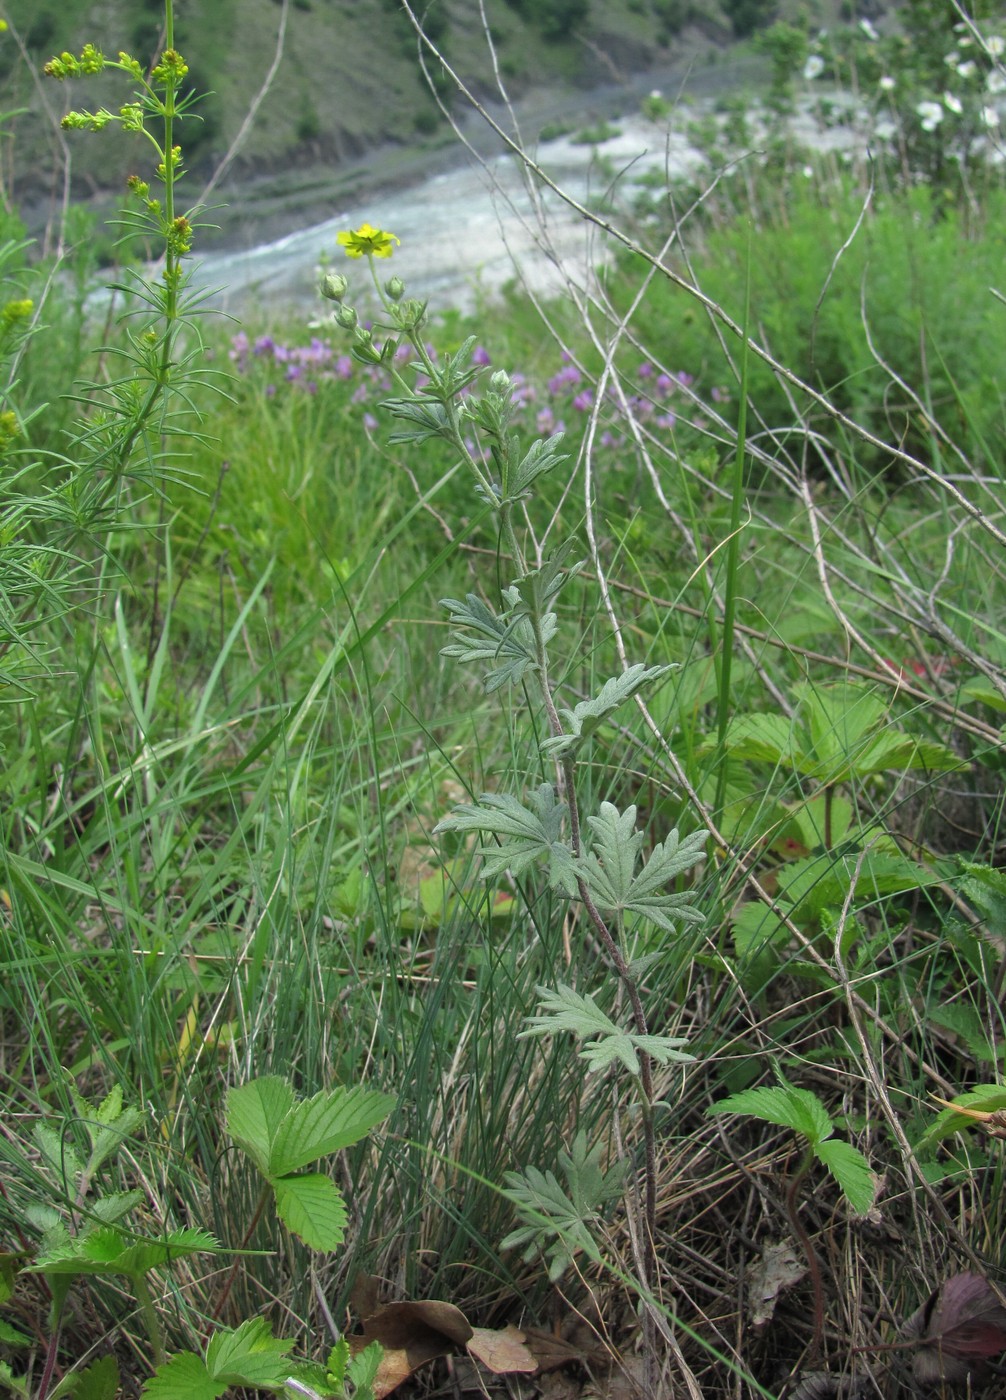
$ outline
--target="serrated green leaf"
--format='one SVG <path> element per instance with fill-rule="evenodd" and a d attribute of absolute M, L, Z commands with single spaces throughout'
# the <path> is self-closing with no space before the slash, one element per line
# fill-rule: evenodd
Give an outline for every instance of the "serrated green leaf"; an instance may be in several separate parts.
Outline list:
<path fill-rule="evenodd" d="M 119 1390 L 119 1368 L 116 1358 L 112 1355 L 107 1355 L 100 1358 L 83 1370 L 75 1379 L 72 1391 L 75 1400 L 116 1400 Z"/>
<path fill-rule="evenodd" d="M 90 1204 L 91 1215 L 103 1225 L 112 1225 L 144 1201 L 145 1193 L 139 1189 L 106 1195 Z"/>
<path fill-rule="evenodd" d="M 394 1108 L 397 1100 L 385 1094 L 359 1086 L 348 1089 L 341 1086 L 333 1090 L 323 1091 L 291 1108 L 275 1133 L 269 1155 L 267 1176 L 276 1177 L 285 1176 L 360 1140 L 377 1124 L 387 1118 Z"/>
<path fill-rule="evenodd" d="M 536 640 L 530 621 L 520 613 L 513 617 L 495 614 L 476 594 L 469 594 L 464 601 L 447 598 L 440 600 L 442 606 L 449 610 L 452 625 L 476 633 L 474 642 L 464 632 L 456 633 L 456 640 L 441 650 L 441 655 L 465 662 L 490 662 L 492 667 L 483 677 L 486 693 L 493 693 L 506 684 L 519 684 L 528 670 L 537 670 L 539 662 Z M 554 614 L 548 613 L 542 617 L 542 628 L 546 643 L 553 636 L 557 625 Z M 512 609 L 520 598 L 515 588 L 504 591 L 504 601 Z"/>
<path fill-rule="evenodd" d="M 269 1175 L 269 1164 L 273 1141 L 285 1117 L 295 1105 L 294 1091 L 286 1080 L 278 1076 L 265 1076 L 227 1091 L 225 1125 L 228 1133 L 250 1156 L 263 1175 Z"/>
<path fill-rule="evenodd" d="M 372 1400 L 374 1384 L 384 1355 L 384 1350 L 378 1342 L 373 1342 L 353 1357 L 348 1366 L 348 1377 L 354 1388 L 353 1400 Z"/>
<path fill-rule="evenodd" d="M 143 1386 L 141 1395 L 151 1400 L 216 1400 L 225 1394 L 230 1385 L 225 1381 L 215 1380 L 207 1370 L 201 1358 L 190 1352 L 180 1352 L 171 1357 L 156 1370 L 154 1374 Z"/>
<path fill-rule="evenodd" d="M 628 668 L 618 676 L 606 681 L 597 695 L 591 699 L 579 703 L 571 710 L 563 708 L 559 711 L 566 733 L 543 740 L 540 746 L 542 752 L 555 757 L 573 752 L 583 742 L 599 731 L 609 716 L 644 685 L 659 678 L 675 668 L 669 664 L 647 668 L 639 663 Z"/>
<path fill-rule="evenodd" d="M 525 1018 L 526 1028 L 518 1034 L 518 1039 L 564 1031 L 571 1032 L 581 1038 L 595 1034 L 608 1035 L 621 1035 L 620 1028 L 600 1009 L 589 995 L 582 995 L 564 984 L 560 984 L 555 991 L 542 986 L 535 988 L 540 999 L 539 1015 Z"/>
<path fill-rule="evenodd" d="M 88 1162 L 88 1174 L 93 1174 L 119 1147 L 124 1139 L 136 1131 L 143 1124 L 145 1115 L 141 1109 L 133 1106 L 120 1111 L 114 1121 L 108 1125 L 98 1127 L 91 1123 L 86 1124 L 91 1140 L 91 1149 Z"/>
<path fill-rule="evenodd" d="M 577 1053 L 586 1064 L 589 1072 L 599 1073 L 616 1063 L 622 1064 L 628 1073 L 638 1078 L 640 1071 L 639 1059 L 633 1039 L 628 1033 L 617 1031 L 597 1040 L 585 1042 Z"/>
<path fill-rule="evenodd" d="M 35 1123 L 32 1136 L 44 1159 L 62 1182 L 72 1185 L 78 1180 L 83 1171 L 83 1163 L 66 1133 L 57 1132 L 46 1123 Z"/>
<path fill-rule="evenodd" d="M 341 1338 L 331 1349 L 326 1360 L 326 1370 L 333 1387 L 340 1390 L 342 1389 L 351 1356 L 349 1345 L 345 1338 Z"/>
<path fill-rule="evenodd" d="M 811 1091 L 788 1085 L 757 1087 L 742 1091 L 712 1105 L 707 1111 L 708 1116 L 731 1114 L 748 1116 L 789 1129 L 800 1134 L 815 1145 L 830 1137 L 834 1129 L 832 1121 L 820 1099 Z"/>
<path fill-rule="evenodd" d="M 37 1272 L 49 1275 L 104 1274 L 140 1275 L 192 1254 L 219 1251 L 218 1242 L 208 1233 L 193 1229 L 174 1230 L 155 1241 L 129 1242 L 121 1232 L 112 1227 L 101 1227 L 82 1235 L 68 1238 L 51 1250 L 39 1256 L 26 1272 Z"/>
<path fill-rule="evenodd" d="M 97 1121 L 101 1124 L 107 1126 L 113 1123 L 121 1115 L 123 1103 L 123 1096 L 121 1086 L 115 1084 L 98 1107 L 96 1113 Z"/>
<path fill-rule="evenodd" d="M 345 1203 L 335 1183 L 328 1176 L 318 1173 L 280 1177 L 272 1180 L 277 1212 L 287 1227 L 310 1247 L 316 1250 L 330 1252 L 338 1248 L 344 1240 L 347 1215 Z"/>
<path fill-rule="evenodd" d="M 216 1382 L 226 1381 L 228 1386 L 256 1388 L 281 1386 L 290 1371 L 290 1364 L 285 1357 L 294 1344 L 292 1340 L 275 1338 L 267 1320 L 252 1317 L 235 1329 L 216 1332 L 207 1346 L 206 1369 Z"/>
<path fill-rule="evenodd" d="M 735 758 L 755 762 L 764 762 L 792 766 L 797 749 L 793 722 L 780 714 L 749 714 L 734 717 L 728 724 L 723 745 Z"/>
<path fill-rule="evenodd" d="M 389 399 L 381 401 L 379 406 L 397 419 L 412 425 L 407 428 L 390 433 L 388 440 L 390 444 L 409 443 L 421 443 L 430 439 L 441 438 L 453 441 L 453 432 L 447 412 L 443 404 L 431 399 Z"/>
<path fill-rule="evenodd" d="M 0 1344 L 16 1347 L 23 1347 L 32 1345 L 33 1339 L 0 1317 Z"/>
<path fill-rule="evenodd" d="M 871 1210 L 875 1202 L 877 1186 L 876 1180 L 864 1155 L 849 1143 L 835 1139 L 818 1142 L 814 1149 L 814 1156 L 825 1165 L 837 1181 L 850 1204 L 856 1212 L 862 1215 Z"/>

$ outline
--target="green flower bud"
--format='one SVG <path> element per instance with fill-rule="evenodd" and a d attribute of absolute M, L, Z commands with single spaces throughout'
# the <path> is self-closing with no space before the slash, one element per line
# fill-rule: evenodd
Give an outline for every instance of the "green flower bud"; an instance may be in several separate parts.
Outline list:
<path fill-rule="evenodd" d="M 344 304 L 340 304 L 334 314 L 336 322 L 340 327 L 348 331 L 356 328 L 358 320 L 357 314 L 354 309 Z"/>
<path fill-rule="evenodd" d="M 385 284 L 385 291 L 390 300 L 397 303 L 401 299 L 405 291 L 405 284 L 401 278 L 397 276 L 392 276 Z"/>
<path fill-rule="evenodd" d="M 324 298 L 341 303 L 348 289 L 347 279 L 342 275 L 329 272 L 322 277 L 319 284 L 319 292 Z"/>
<path fill-rule="evenodd" d="M 503 395 L 508 394 L 512 387 L 512 382 L 508 373 L 503 370 L 498 370 L 491 375 L 490 384 L 491 388 L 495 393 Z"/>

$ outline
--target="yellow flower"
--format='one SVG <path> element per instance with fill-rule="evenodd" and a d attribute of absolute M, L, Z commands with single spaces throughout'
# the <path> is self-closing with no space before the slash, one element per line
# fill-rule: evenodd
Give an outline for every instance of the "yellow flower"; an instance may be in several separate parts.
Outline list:
<path fill-rule="evenodd" d="M 339 233 L 336 242 L 345 248 L 347 256 L 355 259 L 364 255 L 386 258 L 392 256 L 393 244 L 401 243 L 398 237 L 388 232 L 376 229 L 368 223 L 364 223 L 358 230 Z"/>

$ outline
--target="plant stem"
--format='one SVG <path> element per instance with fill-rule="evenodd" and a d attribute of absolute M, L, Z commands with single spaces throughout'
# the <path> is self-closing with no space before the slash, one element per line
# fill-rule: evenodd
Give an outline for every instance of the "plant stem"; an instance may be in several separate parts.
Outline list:
<path fill-rule="evenodd" d="M 146 1274 L 135 1274 L 133 1280 L 134 1290 L 151 1344 L 153 1356 L 153 1366 L 155 1370 L 163 1364 L 166 1358 L 163 1331 L 153 1300 Z"/>
<path fill-rule="evenodd" d="M 218 1322 L 231 1292 L 240 1264 L 240 1252 L 247 1248 L 269 1199 L 270 1187 L 265 1183 L 260 1193 L 253 1215 L 240 1244 L 238 1254 L 228 1274 L 210 1319 L 211 1323 Z"/>
<path fill-rule="evenodd" d="M 813 1296 L 813 1331 L 810 1352 L 808 1356 L 808 1365 L 813 1366 L 818 1362 L 822 1351 L 824 1324 L 824 1291 L 819 1259 L 809 1236 L 798 1213 L 797 1196 L 801 1186 L 814 1160 L 812 1150 L 808 1148 L 786 1191 L 785 1202 L 789 1223 L 803 1250 L 807 1261 Z"/>

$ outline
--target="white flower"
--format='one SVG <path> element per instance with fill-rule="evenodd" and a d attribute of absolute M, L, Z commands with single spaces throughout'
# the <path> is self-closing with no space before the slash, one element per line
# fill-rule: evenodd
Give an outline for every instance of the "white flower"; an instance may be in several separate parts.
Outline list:
<path fill-rule="evenodd" d="M 939 103 L 932 101 L 923 101 L 916 105 L 916 112 L 920 118 L 922 129 L 928 132 L 933 132 L 943 119 L 943 109 Z"/>
<path fill-rule="evenodd" d="M 879 33 L 869 19 L 865 18 L 860 20 L 859 26 L 861 30 L 869 40 L 876 42 L 880 37 Z"/>
<path fill-rule="evenodd" d="M 955 51 L 950 51 L 945 57 L 944 61 L 946 65 L 954 69 L 956 69 L 961 60 L 960 59 L 960 55 Z"/>
<path fill-rule="evenodd" d="M 984 106 L 981 114 L 984 125 L 990 129 L 998 126 L 1000 120 L 998 111 L 994 107 L 988 106 Z"/>
<path fill-rule="evenodd" d="M 879 80 L 878 86 L 881 91 L 886 92 L 892 92 L 896 87 L 896 79 L 889 75 L 883 75 Z"/>
<path fill-rule="evenodd" d="M 895 123 L 887 118 L 877 121 L 874 127 L 874 134 L 877 139 L 884 142 L 892 140 L 897 132 L 897 127 Z"/>
<path fill-rule="evenodd" d="M 1000 58 L 1006 51 L 1006 39 L 1000 35 L 989 35 L 984 40 L 984 46 L 987 54 L 993 58 Z"/>
<path fill-rule="evenodd" d="M 963 114 L 963 105 L 959 99 L 951 92 L 945 91 L 943 95 L 943 103 L 946 108 L 957 115 Z"/>
<path fill-rule="evenodd" d="M 824 71 L 825 65 L 823 58 L 819 55 L 815 54 L 811 54 L 807 59 L 804 66 L 802 75 L 805 81 L 810 81 L 818 77 Z"/>
<path fill-rule="evenodd" d="M 974 42 L 973 36 L 969 33 L 964 33 L 957 41 L 958 47 L 963 48 L 970 47 Z"/>
<path fill-rule="evenodd" d="M 964 79 L 972 77 L 977 71 L 977 66 L 973 59 L 959 64 L 957 70 L 958 76 Z"/>
<path fill-rule="evenodd" d="M 987 76 L 985 87 L 989 94 L 996 95 L 1006 91 L 1006 74 L 1000 69 L 991 69 Z"/>

